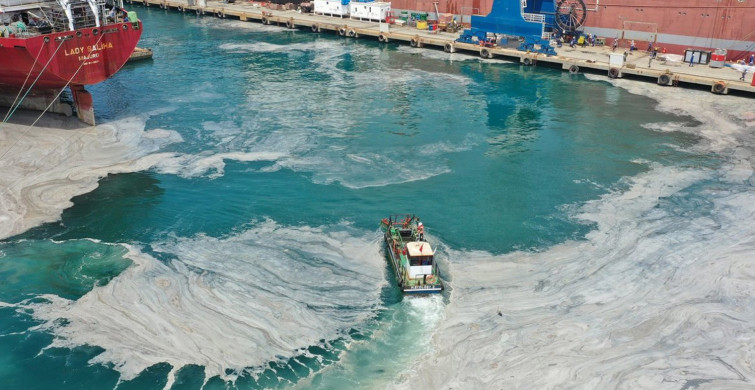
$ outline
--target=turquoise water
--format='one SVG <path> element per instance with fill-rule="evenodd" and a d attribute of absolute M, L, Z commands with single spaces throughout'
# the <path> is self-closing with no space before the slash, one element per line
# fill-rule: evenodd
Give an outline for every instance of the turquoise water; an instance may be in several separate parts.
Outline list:
<path fill-rule="evenodd" d="M 604 230 L 605 220 L 667 221 L 654 235 L 686 230 L 703 216 L 725 226 L 715 205 L 718 194 L 734 192 L 752 196 L 751 183 L 722 180 L 729 162 L 728 148 L 713 149 L 703 133 L 694 131 L 706 123 L 685 110 L 657 110 L 657 101 L 607 83 L 564 72 L 354 39 L 151 9 L 137 9 L 146 27 L 140 46 L 153 48 L 155 61 L 125 66 L 114 78 L 92 88 L 99 122 L 138 126 L 170 134 L 174 141 L 158 151 L 173 153 L 147 170 L 105 176 L 97 189 L 75 197 L 58 222 L 44 224 L 0 243 L 0 384 L 13 389 L 383 388 L 412 382 L 427 389 L 467 381 L 438 383 L 422 375 L 425 360 L 444 349 L 443 324 L 465 321 L 445 308 L 475 289 L 464 264 L 512 262 L 515 255 L 556 258 L 555 249 L 571 243 L 634 240 L 620 248 L 628 257 L 647 248 L 640 230 Z M 441 297 L 401 298 L 381 250 L 378 222 L 389 214 L 409 212 L 422 216 L 450 288 Z M 611 196 L 637 191 L 636 178 L 647 177 L 655 197 L 650 210 L 637 215 L 627 212 L 633 196 L 609 202 Z M 700 172 L 693 181 L 656 173 L 663 167 L 672 173 Z M 606 254 L 586 252 L 584 268 Z M 577 375 L 555 383 L 585 383 Z M 665 258 L 676 250 L 668 247 L 655 258 Z M 690 235 L 671 244 L 691 243 Z M 580 268 L 576 261 L 558 266 Z M 591 238 L 596 230 L 607 237 Z"/>

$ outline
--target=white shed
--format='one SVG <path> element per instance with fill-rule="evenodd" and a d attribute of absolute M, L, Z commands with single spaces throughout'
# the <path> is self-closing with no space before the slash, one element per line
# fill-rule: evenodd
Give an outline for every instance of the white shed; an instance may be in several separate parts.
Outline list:
<path fill-rule="evenodd" d="M 356 2 L 352 1 L 349 6 L 350 10 L 350 17 L 354 19 L 363 19 L 375 21 L 385 21 L 391 10 L 391 2 Z"/>
<path fill-rule="evenodd" d="M 314 0 L 314 13 L 319 14 L 334 16 L 345 16 L 349 15 L 349 2 L 341 0 Z"/>

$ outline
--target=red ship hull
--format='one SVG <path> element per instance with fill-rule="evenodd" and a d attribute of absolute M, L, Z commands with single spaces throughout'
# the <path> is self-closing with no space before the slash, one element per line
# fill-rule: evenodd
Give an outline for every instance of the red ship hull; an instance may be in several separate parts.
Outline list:
<path fill-rule="evenodd" d="M 711 49 L 719 48 L 728 50 L 728 59 L 738 59 L 755 52 L 755 4 L 751 1 L 729 0 L 680 0 L 672 2 L 662 2 L 651 0 L 585 0 L 587 10 L 584 31 L 608 39 L 609 45 L 618 36 L 623 47 L 631 40 L 635 40 L 638 48 L 645 49 L 648 42 L 653 42 L 655 46 L 666 48 L 669 53 L 683 54 L 686 49 Z M 437 8 L 439 12 L 460 15 L 464 22 L 468 22 L 471 15 L 486 15 L 490 13 L 495 0 L 437 0 Z M 399 10 L 422 11 L 431 14 L 435 13 L 435 2 L 431 0 L 391 0 L 393 12 Z M 577 2 L 567 0 L 567 4 Z"/>
<path fill-rule="evenodd" d="M 110 77 L 120 70 L 134 50 L 142 33 L 141 21 L 111 24 L 104 27 L 81 28 L 75 31 L 60 32 L 25 38 L 0 38 L 0 85 L 13 88 L 28 87 L 32 85 L 35 90 L 61 89 L 66 86 L 78 87 L 98 83 Z"/>
<path fill-rule="evenodd" d="M 728 59 L 739 59 L 755 51 L 755 5 L 751 2 L 745 2 L 737 0 L 722 0 L 715 2 L 703 0 L 690 0 L 661 4 L 650 0 L 621 1 L 617 0 L 601 1 L 595 5 L 593 0 L 588 2 L 589 10 L 585 24 L 585 31 L 600 36 L 636 41 L 638 48 L 645 49 L 648 42 L 652 42 L 658 47 L 662 47 L 673 53 L 681 54 L 687 49 L 712 49 L 719 48 L 728 50 Z"/>

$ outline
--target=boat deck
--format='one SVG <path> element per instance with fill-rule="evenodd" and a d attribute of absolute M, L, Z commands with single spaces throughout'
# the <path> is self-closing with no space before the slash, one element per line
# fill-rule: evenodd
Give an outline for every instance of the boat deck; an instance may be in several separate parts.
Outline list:
<path fill-rule="evenodd" d="M 330 32 L 348 39 L 377 39 L 381 37 L 393 42 L 443 50 L 450 44 L 455 52 L 478 55 L 485 49 L 494 58 L 518 62 L 531 66 L 546 66 L 575 71 L 574 66 L 578 66 L 578 71 L 600 74 L 610 77 L 609 55 L 612 49 L 608 46 L 582 47 L 571 48 L 567 45 L 556 49 L 557 55 L 553 56 L 520 51 L 513 48 L 483 48 L 477 45 L 455 42 L 460 33 L 421 30 L 411 27 L 392 25 L 370 21 L 305 13 L 289 10 L 273 10 L 262 7 L 257 3 L 228 4 L 218 1 L 207 1 L 206 6 L 190 5 L 188 1 L 178 0 L 126 0 L 132 4 L 157 7 L 208 16 L 274 24 L 310 31 Z M 701 64 L 691 67 L 686 63 L 672 63 L 655 60 L 649 65 L 649 52 L 635 51 L 628 55 L 625 64 L 613 72 L 616 77 L 624 77 L 655 83 L 662 79 L 662 75 L 667 75 L 668 87 L 707 89 L 714 93 L 721 94 L 735 93 L 755 98 L 755 87 L 752 83 L 753 74 L 749 73 L 745 81 L 740 81 L 741 72 L 731 68 L 714 68 Z M 625 49 L 620 47 L 616 52 L 623 53 Z"/>

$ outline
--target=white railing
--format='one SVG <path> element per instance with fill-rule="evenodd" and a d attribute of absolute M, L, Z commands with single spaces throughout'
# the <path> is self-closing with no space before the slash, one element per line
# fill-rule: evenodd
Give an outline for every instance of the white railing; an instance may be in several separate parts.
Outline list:
<path fill-rule="evenodd" d="M 521 13 L 525 21 L 530 22 L 535 22 L 544 23 L 545 21 L 545 15 L 541 14 L 539 14 Z"/>

